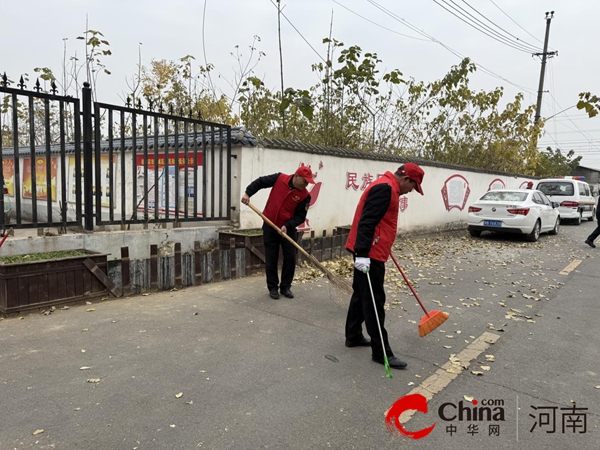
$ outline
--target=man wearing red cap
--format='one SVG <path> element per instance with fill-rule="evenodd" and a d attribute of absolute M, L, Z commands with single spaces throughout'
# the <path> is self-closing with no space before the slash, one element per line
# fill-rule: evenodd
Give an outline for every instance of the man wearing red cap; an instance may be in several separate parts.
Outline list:
<path fill-rule="evenodd" d="M 347 250 L 353 253 L 355 262 L 353 285 L 353 294 L 350 301 L 345 329 L 346 347 L 370 346 L 372 350 L 372 360 L 384 365 L 384 345 L 390 368 L 403 369 L 408 365 L 393 355 L 384 325 L 385 314 L 384 307 L 386 297 L 384 289 L 385 263 L 388 259 L 397 234 L 397 224 L 399 209 L 399 197 L 414 190 L 423 195 L 421 184 L 425 173 L 417 164 L 406 163 L 394 173 L 388 172 L 368 186 L 358 203 L 346 245 Z M 363 321 L 371 340 L 365 338 L 362 331 Z M 367 276 L 367 271 L 374 292 L 372 296 Z M 375 313 L 374 302 L 377 308 L 377 316 Z M 381 337 L 378 331 L 381 327 Z"/>
<path fill-rule="evenodd" d="M 248 204 L 250 197 L 261 189 L 272 188 L 263 213 L 270 220 L 293 240 L 297 241 L 297 227 L 305 221 L 310 202 L 310 195 L 306 188 L 309 183 L 314 184 L 313 176 L 310 168 L 303 165 L 298 168 L 294 174 L 290 175 L 279 173 L 261 177 L 255 180 L 246 188 L 245 193 L 241 200 L 242 204 Z M 294 246 L 269 225 L 264 222 L 263 227 L 263 240 L 265 247 L 265 260 L 267 285 L 271 298 L 278 299 L 280 291 L 285 297 L 293 298 L 294 296 L 290 288 L 294 277 L 296 262 L 296 250 Z M 277 269 L 280 246 L 283 253 L 283 263 L 280 284 Z"/>

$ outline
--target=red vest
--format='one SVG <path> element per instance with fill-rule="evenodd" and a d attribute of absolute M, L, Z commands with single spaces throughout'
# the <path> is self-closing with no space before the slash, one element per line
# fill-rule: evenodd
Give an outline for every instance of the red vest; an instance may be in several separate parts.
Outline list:
<path fill-rule="evenodd" d="M 350 232 L 346 243 L 346 247 L 353 252 L 357 236 L 358 226 L 364 206 L 365 201 L 372 187 L 381 184 L 387 184 L 391 186 L 392 191 L 389 208 L 375 229 L 371 248 L 369 253 L 369 257 L 376 260 L 385 262 L 388 260 L 392 246 L 397 234 L 397 225 L 399 209 L 399 204 L 400 188 L 397 180 L 395 176 L 392 172 L 387 171 L 384 175 L 369 185 L 361 197 L 357 206 Z"/>
<path fill-rule="evenodd" d="M 263 214 L 279 227 L 283 226 L 286 222 L 295 216 L 295 212 L 296 206 L 306 198 L 309 194 L 307 189 L 300 190 L 288 187 L 293 175 L 280 174 L 270 192 Z"/>

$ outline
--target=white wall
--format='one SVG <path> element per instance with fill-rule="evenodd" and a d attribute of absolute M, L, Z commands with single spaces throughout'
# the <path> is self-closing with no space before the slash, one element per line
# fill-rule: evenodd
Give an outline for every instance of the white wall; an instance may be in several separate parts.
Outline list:
<path fill-rule="evenodd" d="M 337 226 L 350 224 L 358 201 L 364 190 L 361 190 L 363 175 L 370 174 L 375 178 L 386 171 L 394 172 L 402 163 L 350 158 L 260 147 L 244 147 L 237 151 L 238 157 L 232 170 L 236 181 L 233 190 L 233 206 L 239 209 L 239 229 L 262 227 L 262 219 L 248 207 L 241 204 L 240 200 L 247 186 L 257 177 L 278 172 L 293 173 L 301 164 L 310 165 L 313 172 L 317 173 L 315 181 L 321 183 L 318 197 L 308 213 L 310 228 L 320 235 L 324 229 L 329 233 Z M 476 172 L 462 169 L 433 167 L 422 164 L 425 174 L 422 186 L 425 196 L 413 192 L 407 195 L 408 202 L 406 210 L 399 212 L 398 232 L 420 232 L 465 227 L 468 206 L 485 193 L 494 180 L 500 179 L 507 188 L 518 188 L 526 182 L 527 178 Z M 447 210 L 442 192 L 446 179 L 458 173 L 467 180 L 470 191 L 466 204 L 462 210 L 456 207 Z M 259 191 L 250 201 L 260 209 L 264 208 L 270 189 Z M 359 186 L 357 190 L 347 187 L 348 172 L 357 174 Z"/>

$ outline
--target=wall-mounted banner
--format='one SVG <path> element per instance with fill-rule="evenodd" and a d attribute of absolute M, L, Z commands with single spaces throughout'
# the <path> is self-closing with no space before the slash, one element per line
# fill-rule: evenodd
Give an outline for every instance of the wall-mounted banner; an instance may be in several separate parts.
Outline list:
<path fill-rule="evenodd" d="M 2 164 L 4 184 L 9 192 L 4 195 L 14 196 L 14 159 L 10 158 L 6 158 L 8 159 L 3 159 Z"/>
<path fill-rule="evenodd" d="M 110 185 L 109 160 L 109 155 L 102 155 L 100 158 L 101 170 L 101 178 L 98 183 L 95 179 L 95 158 L 92 158 L 93 169 L 92 174 L 93 183 L 92 188 L 92 193 L 95 200 L 96 192 L 99 188 L 101 197 L 101 206 L 110 206 L 110 197 L 115 191 L 115 183 L 117 179 L 117 156 L 113 156 L 113 186 Z M 69 157 L 69 165 L 68 167 L 70 184 L 69 191 L 69 202 L 76 202 L 76 185 L 75 156 Z M 81 202 L 84 203 L 84 197 L 83 193 L 85 188 L 83 174 L 83 158 L 81 158 L 81 188 L 82 195 Z"/>
<path fill-rule="evenodd" d="M 36 158 L 35 163 L 36 199 L 48 199 L 47 185 L 46 158 Z M 24 158 L 22 170 L 23 172 L 23 179 L 22 194 L 23 198 L 32 198 L 32 175 L 31 158 Z M 56 180 L 57 162 L 56 158 L 51 158 L 50 165 L 51 198 L 54 202 L 56 199 Z"/>
<path fill-rule="evenodd" d="M 156 207 L 154 189 L 157 184 L 159 201 L 158 209 L 161 213 L 167 210 L 167 185 L 168 187 L 168 208 L 170 213 L 175 212 L 175 189 L 177 185 L 179 200 L 179 212 L 185 212 L 185 201 L 188 201 L 188 214 L 202 216 L 201 196 L 203 155 L 198 153 L 196 162 L 194 154 L 188 154 L 187 161 L 187 187 L 185 178 L 186 172 L 186 155 L 179 155 L 177 162 L 177 169 L 178 183 L 176 183 L 175 154 L 159 154 L 157 163 L 153 154 L 149 154 L 146 161 L 143 155 L 137 155 L 136 159 L 137 175 L 137 197 L 138 209 L 144 209 L 143 204 L 144 195 L 148 195 L 148 209 L 154 211 Z M 147 162 L 147 179 L 148 192 L 144 193 L 144 180 L 145 162 Z M 198 211 L 194 213 L 194 198 L 197 194 Z M 198 190 L 195 189 L 194 176 L 197 176 Z"/>
<path fill-rule="evenodd" d="M 456 208 L 462 211 L 464 208 L 470 193 L 469 183 L 466 178 L 459 174 L 455 174 L 448 178 L 444 183 L 444 185 L 441 191 L 446 210 L 449 211 L 454 208 Z"/>

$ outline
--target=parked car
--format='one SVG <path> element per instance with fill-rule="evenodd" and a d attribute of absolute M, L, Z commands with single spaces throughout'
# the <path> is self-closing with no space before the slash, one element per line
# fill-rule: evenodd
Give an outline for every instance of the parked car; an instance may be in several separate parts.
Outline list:
<path fill-rule="evenodd" d="M 467 222 L 471 236 L 480 236 L 483 231 L 487 231 L 503 233 L 513 233 L 526 235 L 528 240 L 534 242 L 538 240 L 540 233 L 547 232 L 554 235 L 559 232 L 560 224 L 560 216 L 557 203 L 552 203 L 542 192 L 535 190 L 516 189 L 512 190 L 504 189 L 495 189 L 487 192 L 476 202 L 469 207 Z"/>
<path fill-rule="evenodd" d="M 544 193 L 551 201 L 559 203 L 559 211 L 560 215 L 563 220 L 571 220 L 579 225 L 583 219 L 593 221 L 596 214 L 596 202 L 589 185 L 578 177 L 562 178 L 542 179 L 537 182 L 536 189 Z"/>

